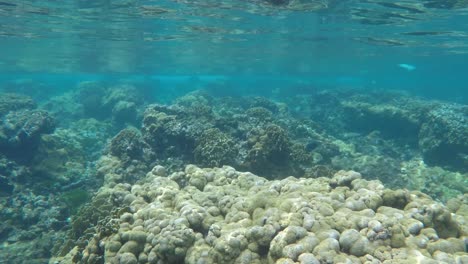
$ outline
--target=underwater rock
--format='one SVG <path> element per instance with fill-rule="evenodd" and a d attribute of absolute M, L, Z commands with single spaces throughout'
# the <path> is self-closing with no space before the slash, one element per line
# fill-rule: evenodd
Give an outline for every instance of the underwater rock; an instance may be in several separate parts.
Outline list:
<path fill-rule="evenodd" d="M 396 208 L 390 206 L 397 204 L 380 182 L 363 180 L 358 173 L 341 171 L 331 179 L 325 178 L 309 179 L 288 177 L 282 180 L 267 180 L 247 172 L 239 172 L 230 167 L 201 169 L 191 164 L 183 171 L 164 176 L 149 173 L 138 185 L 118 184 L 110 188 L 102 189 L 93 200 L 104 196 L 112 199 L 110 210 L 126 207 L 130 209 L 99 220 L 97 230 L 109 225 L 114 227 L 105 231 L 96 233 L 90 243 L 80 250 L 81 254 L 71 251 L 83 263 L 105 258 L 109 263 L 121 261 L 149 263 L 197 263 L 201 260 L 211 263 L 278 263 L 295 263 L 299 261 L 309 261 L 313 263 L 366 263 L 371 259 L 376 263 L 401 263 L 422 258 L 428 263 L 442 260 L 455 263 L 465 252 L 464 239 L 468 223 L 457 215 L 461 208 L 466 205 L 466 199 L 453 200 L 448 208 L 417 192 L 408 192 L 403 203 Z M 105 245 L 105 250 L 100 250 L 98 245 Z"/>

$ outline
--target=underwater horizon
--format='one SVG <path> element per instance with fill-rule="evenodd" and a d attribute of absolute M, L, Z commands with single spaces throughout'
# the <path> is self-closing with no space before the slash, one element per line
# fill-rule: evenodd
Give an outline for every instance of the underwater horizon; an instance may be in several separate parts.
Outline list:
<path fill-rule="evenodd" d="M 0 0 L 0 264 L 19 263 L 201 264 L 250 263 L 256 264 L 407 263 L 468 263 L 468 2 L 463 0 L 194 0 L 97 0 L 60 1 Z"/>

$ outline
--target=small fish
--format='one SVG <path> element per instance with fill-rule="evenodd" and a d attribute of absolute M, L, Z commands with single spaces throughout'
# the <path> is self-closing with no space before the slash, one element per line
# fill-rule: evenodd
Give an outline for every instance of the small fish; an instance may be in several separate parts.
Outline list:
<path fill-rule="evenodd" d="M 408 71 L 412 71 L 416 69 L 417 68 L 413 65 L 407 64 L 401 63 L 403 64 L 398 64 L 398 66 Z"/>

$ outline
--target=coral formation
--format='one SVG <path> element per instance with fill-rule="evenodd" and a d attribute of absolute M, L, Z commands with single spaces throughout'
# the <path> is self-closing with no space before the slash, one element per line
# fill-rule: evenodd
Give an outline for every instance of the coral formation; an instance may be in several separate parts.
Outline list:
<path fill-rule="evenodd" d="M 342 105 L 346 114 L 351 121 L 349 124 L 350 127 L 355 128 L 368 133 L 377 130 L 381 131 L 384 136 L 391 137 L 405 138 L 409 141 L 416 138 L 421 124 L 419 116 L 417 114 L 420 112 L 412 112 L 409 110 L 390 104 L 375 104 L 351 100 L 342 102 Z"/>
<path fill-rule="evenodd" d="M 360 93 L 350 89 L 318 91 L 314 94 L 289 98 L 288 104 L 294 103 L 297 107 L 291 109 L 294 115 L 303 118 L 311 118 L 318 121 L 329 137 L 335 138 L 334 142 L 340 149 L 341 153 L 331 157 L 331 162 L 333 169 L 353 169 L 361 172 L 366 179 L 378 178 L 388 186 L 397 187 L 409 186 L 425 192 L 440 199 L 445 200 L 464 193 L 460 188 L 453 188 L 449 186 L 466 186 L 467 167 L 466 159 L 467 147 L 467 113 L 466 106 L 452 103 L 419 99 L 400 92 L 367 91 L 366 93 Z M 411 173 L 407 172 L 408 166 L 411 167 Z M 422 166 L 427 169 L 414 169 Z M 422 159 L 421 163 L 415 161 Z"/>
<path fill-rule="evenodd" d="M 134 159 L 138 159 L 142 157 L 145 144 L 140 133 L 137 129 L 133 128 L 126 128 L 118 133 L 110 142 L 110 154 L 117 157 L 123 161 L 128 161 Z"/>
<path fill-rule="evenodd" d="M 62 263 L 71 263 L 67 258 L 83 263 L 206 263 L 370 263 L 410 263 L 420 261 L 431 262 L 462 263 L 468 260 L 464 238 L 467 234 L 466 209 L 466 196 L 451 200 L 447 207 L 416 191 L 386 189 L 379 181 L 365 181 L 358 172 L 350 171 L 340 171 L 332 178 L 305 179 L 289 177 L 285 179 L 269 181 L 248 172 L 239 172 L 230 167 L 203 169 L 189 164 L 184 170 L 167 176 L 159 165 L 140 182 L 132 186 L 119 184 L 112 188 L 101 189 L 94 201 L 113 192 L 114 206 L 127 207 L 128 211 L 122 211 L 101 224 L 105 226 L 113 225 L 115 229 L 97 233 L 85 247 L 78 247 L 56 260 Z"/>
<path fill-rule="evenodd" d="M 105 119 L 111 117 L 116 124 L 122 125 L 127 123 L 132 124 L 136 122 L 138 118 L 139 107 L 144 105 L 145 99 L 145 95 L 143 91 L 130 84 L 120 84 L 113 86 L 107 86 L 102 83 L 96 82 L 84 82 L 79 84 L 77 91 L 75 92 L 79 102 L 83 107 L 85 115 L 99 119 Z"/>
<path fill-rule="evenodd" d="M 83 108 L 86 115 L 93 117 L 106 117 L 104 112 L 102 108 L 102 99 L 106 93 L 105 88 L 100 83 L 96 82 L 81 82 L 77 88 L 77 93 L 76 97 L 78 102 L 83 105 Z"/>
<path fill-rule="evenodd" d="M 144 141 L 158 154 L 159 161 L 163 163 L 165 159 L 179 160 L 183 163 L 193 163 L 203 166 L 216 166 L 229 165 L 269 176 L 284 174 L 300 175 L 304 167 L 313 162 L 310 152 L 299 142 L 290 140 L 287 128 L 297 126 L 288 117 L 287 111 L 282 110 L 278 104 L 265 98 L 258 97 L 246 99 L 226 98 L 213 98 L 202 92 L 196 92 L 178 99 L 176 104 L 170 106 L 152 105 L 147 108 L 144 115 L 142 132 Z M 318 156 L 321 151 L 328 160 L 338 152 L 328 151 L 333 148 L 333 142 L 319 142 L 314 150 Z M 285 119 L 273 118 L 273 112 L 278 114 Z M 304 139 L 310 135 L 306 131 Z M 324 137 L 315 136 L 323 141 Z M 210 107 L 206 106 L 209 101 Z"/>
<path fill-rule="evenodd" d="M 156 150 L 163 155 L 171 155 L 171 153 L 183 155 L 190 155 L 193 150 L 195 139 L 195 134 L 199 134 L 203 131 L 201 124 L 184 119 L 183 112 L 180 110 L 157 105 L 154 105 L 147 108 L 144 115 L 142 133 L 146 142 Z"/>
<path fill-rule="evenodd" d="M 9 94 L 2 94 L 0 98 L 1 119 L 0 134 L 0 201 L 2 224 L 0 228 L 0 262 L 11 263 L 23 263 L 27 260 L 31 263 L 45 263 L 56 250 L 66 237 L 66 233 L 70 226 L 70 216 L 76 213 L 81 206 L 88 201 L 88 197 L 99 184 L 99 178 L 94 178 L 93 163 L 101 155 L 110 131 L 110 124 L 92 119 L 82 119 L 83 113 L 70 95 L 55 97 L 46 103 L 42 102 L 38 105 L 49 110 L 36 109 L 36 103 L 26 96 Z"/>
<path fill-rule="evenodd" d="M 427 114 L 427 118 L 422 127 L 419 133 L 419 144 L 425 160 L 428 164 L 433 164 L 443 166 L 450 166 L 459 170 L 468 171 L 468 106 L 457 105 L 453 104 L 445 104 L 439 106 L 432 110 Z"/>
<path fill-rule="evenodd" d="M 168 105 L 152 104 L 148 91 L 130 83 L 116 84 L 112 82 L 82 82 L 76 89 L 35 104 L 28 96 L 0 93 L 0 217 L 5 220 L 0 223 L 0 262 L 19 263 L 31 258 L 43 264 L 51 255 L 58 256 L 49 263 L 223 263 L 406 263 L 462 263 L 466 262 L 467 211 L 467 109 L 462 105 L 417 99 L 403 94 L 383 92 L 363 94 L 352 90 L 315 91 L 306 96 L 291 97 L 285 92 L 276 101 L 263 97 L 244 97 L 240 92 L 197 91 L 178 98 Z M 182 93 L 178 90 L 157 96 L 162 102 Z M 217 167 L 202 169 L 196 166 Z"/>
<path fill-rule="evenodd" d="M 466 170 L 468 162 L 468 108 L 463 105 L 410 98 L 404 95 L 389 93 L 384 97 L 356 95 L 346 96 L 340 99 L 340 106 L 343 110 L 343 120 L 349 128 L 364 133 L 371 133 L 378 130 L 384 138 L 390 138 L 401 143 L 418 146 L 426 162 L 431 165 L 444 166 L 457 170 Z"/>
<path fill-rule="evenodd" d="M 61 186 L 70 183 L 73 179 L 78 180 L 83 175 L 85 170 L 84 166 L 86 162 L 86 155 L 80 145 L 75 145 L 68 137 L 62 138 L 63 134 L 59 133 L 50 135 L 44 135 L 38 147 L 37 152 L 31 162 L 30 169 L 34 177 L 48 183 L 49 188 L 54 186 L 58 189 L 62 188 Z M 41 183 L 36 183 L 38 187 L 43 187 Z"/>
<path fill-rule="evenodd" d="M 51 254 L 50 250 L 63 239 L 64 234 L 59 231 L 68 225 L 65 214 L 66 208 L 62 206 L 57 196 L 52 194 L 44 195 L 37 195 L 31 192 L 26 192 L 18 194 L 16 189 L 14 194 L 5 199 L 0 199 L 0 219 L 2 219 L 0 226 L 0 236 L 2 243 L 0 246 L 0 254 L 3 263 L 23 263 L 27 260 L 31 260 L 30 263 L 46 263 Z"/>
<path fill-rule="evenodd" d="M 27 96 L 11 93 L 0 93 L 0 117 L 6 114 L 11 111 L 15 111 L 23 109 L 32 109 L 36 108 L 36 104 L 33 100 L 33 99 Z"/>
<path fill-rule="evenodd" d="M 40 110 L 22 110 L 10 112 L 3 117 L 3 122 L 0 128 L 0 149 L 5 154 L 19 159 L 28 160 L 39 143 L 41 134 L 45 134 L 52 133 L 55 128 L 55 119 L 49 115 L 46 111 Z"/>
<path fill-rule="evenodd" d="M 2 135 L 8 137 L 4 140 L 5 144 L 18 145 L 25 144 L 28 142 L 38 138 L 40 134 L 51 133 L 55 127 L 55 121 L 46 111 L 40 110 L 23 110 L 17 111 L 10 112 L 3 117 L 2 131 Z"/>
<path fill-rule="evenodd" d="M 169 106 L 157 104 L 148 106 L 144 114 L 143 125 L 141 131 L 144 141 L 155 155 L 158 163 L 167 166 L 171 170 L 180 168 L 188 162 L 203 166 L 231 165 L 238 169 L 250 171 L 263 176 L 272 177 L 287 175 L 314 177 L 318 175 L 332 175 L 335 171 L 348 168 L 360 171 L 366 179 L 380 179 L 389 186 L 398 188 L 404 186 L 421 186 L 405 176 L 402 168 L 408 159 L 419 157 L 422 153 L 418 147 L 419 130 L 427 121 L 427 110 L 444 104 L 437 102 L 428 102 L 405 98 L 396 93 L 385 94 L 377 99 L 351 91 L 342 91 L 318 93 L 297 103 L 298 110 L 289 110 L 286 105 L 260 97 L 234 98 L 219 98 L 213 97 L 202 91 L 197 91 L 177 99 L 175 103 Z M 434 195 L 441 192 L 434 190 L 424 190 Z M 446 199 L 456 196 L 459 192 L 441 198 Z M 212 135 L 210 140 L 205 139 L 208 130 Z M 367 134 L 363 135 L 348 130 Z M 428 183 L 435 182 L 429 178 Z"/>
<path fill-rule="evenodd" d="M 468 178 L 466 173 L 449 171 L 437 166 L 428 166 L 420 157 L 403 162 L 401 165 L 400 172 L 402 180 L 407 183 L 407 188 L 414 190 L 420 190 L 425 193 L 443 200 L 450 198 L 456 197 L 461 194 L 468 193 Z"/>
<path fill-rule="evenodd" d="M 249 134 L 248 143 L 253 146 L 249 149 L 246 160 L 247 167 L 252 169 L 253 172 L 260 172 L 271 171 L 279 167 L 287 167 L 288 162 L 289 160 L 291 144 L 286 131 L 278 125 L 270 125 L 263 128 L 252 130 Z"/>
<path fill-rule="evenodd" d="M 237 151 L 236 147 L 235 142 L 230 136 L 216 128 L 212 128 L 207 130 L 198 137 L 195 144 L 194 155 L 194 159 L 197 163 L 204 166 L 215 167 L 220 167 L 218 166 L 233 164 L 235 159 L 237 155 Z"/>

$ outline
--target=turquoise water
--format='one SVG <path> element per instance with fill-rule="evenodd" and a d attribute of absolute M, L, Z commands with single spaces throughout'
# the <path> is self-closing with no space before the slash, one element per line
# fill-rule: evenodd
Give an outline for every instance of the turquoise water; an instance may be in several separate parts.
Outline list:
<path fill-rule="evenodd" d="M 83 0 L 69 1 L 0 0 L 0 264 L 7 263 L 266 263 L 389 263 L 467 263 L 468 151 L 468 2 L 463 0 L 342 0 L 157 0 Z"/>
<path fill-rule="evenodd" d="M 466 67 L 467 55 L 467 17 L 466 4 L 462 1 L 403 1 L 396 3 L 392 1 L 284 1 L 290 4 L 271 5 L 265 0 L 251 1 L 46 1 L 3 1 L 1 5 L 0 32 L 2 43 L 0 69 L 1 75 L 37 73 L 27 79 L 54 73 L 51 81 L 89 78 L 80 74 L 103 75 L 103 79 L 110 74 L 136 75 L 145 78 L 155 75 L 226 75 L 234 79 L 279 79 L 330 86 L 345 86 L 409 90 L 419 94 L 466 100 L 463 90 L 467 81 Z M 409 72 L 398 64 L 412 64 L 416 70 Z M 270 86 L 267 82 L 258 86 Z"/>

